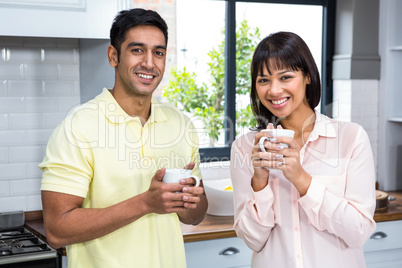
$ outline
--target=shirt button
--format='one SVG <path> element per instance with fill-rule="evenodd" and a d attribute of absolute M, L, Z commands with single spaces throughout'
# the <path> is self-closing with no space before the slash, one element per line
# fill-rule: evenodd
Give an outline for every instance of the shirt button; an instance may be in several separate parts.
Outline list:
<path fill-rule="evenodd" d="M 301 255 L 299 254 L 298 253 L 296 257 L 299 259 L 301 258 Z"/>
<path fill-rule="evenodd" d="M 306 207 L 306 203 L 304 201 L 302 204 L 303 207 Z"/>
<path fill-rule="evenodd" d="M 293 203 L 295 205 L 297 205 L 298 201 L 296 200 L 294 200 Z"/>
<path fill-rule="evenodd" d="M 298 230 L 298 227 L 295 227 L 294 230 L 296 232 L 298 232 L 299 228 Z"/>

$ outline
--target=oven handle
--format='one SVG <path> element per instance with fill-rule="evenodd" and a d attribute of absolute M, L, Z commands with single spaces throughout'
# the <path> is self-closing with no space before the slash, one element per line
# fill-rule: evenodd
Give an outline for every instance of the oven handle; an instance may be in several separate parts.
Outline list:
<path fill-rule="evenodd" d="M 57 258 L 57 251 L 53 250 L 52 251 L 44 252 L 31 253 L 24 255 L 13 255 L 13 257 L 11 258 L 1 258 L 0 256 L 0 265 L 3 264 L 8 264 L 22 262 L 33 261 L 47 259 L 53 258 Z"/>

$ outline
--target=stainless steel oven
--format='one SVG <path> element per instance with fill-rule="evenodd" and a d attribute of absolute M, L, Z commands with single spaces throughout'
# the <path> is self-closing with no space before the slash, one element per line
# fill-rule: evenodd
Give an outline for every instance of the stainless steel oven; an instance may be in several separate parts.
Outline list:
<path fill-rule="evenodd" d="M 60 268 L 60 259 L 56 250 L 53 249 L 33 233 L 23 227 L 25 219 L 23 211 L 0 213 L 0 267 L 3 268 L 50 268 Z"/>

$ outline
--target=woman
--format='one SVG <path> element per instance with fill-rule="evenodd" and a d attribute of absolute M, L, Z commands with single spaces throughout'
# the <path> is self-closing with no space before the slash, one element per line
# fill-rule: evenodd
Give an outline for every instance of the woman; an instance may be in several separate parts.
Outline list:
<path fill-rule="evenodd" d="M 251 99 L 253 111 L 258 123 L 257 129 L 281 127 L 295 131 L 294 138 L 284 137 L 273 138 L 266 132 L 251 132 L 242 136 L 233 143 L 231 154 L 231 176 L 234 190 L 235 218 L 234 228 L 237 234 L 253 250 L 252 267 L 302 267 L 306 268 L 337 267 L 347 268 L 366 267 L 363 251 L 363 246 L 376 227 L 373 217 L 375 206 L 375 173 L 372 153 L 368 137 L 362 127 L 353 123 L 336 121 L 321 114 L 314 109 L 320 101 L 321 89 L 318 70 L 308 47 L 298 35 L 288 32 L 279 32 L 270 35 L 261 41 L 254 53 L 251 69 L 252 82 L 251 91 Z M 258 143 L 261 136 L 269 136 L 269 140 L 264 142 L 265 152 L 261 151 Z M 289 149 L 277 144 L 286 143 Z"/>

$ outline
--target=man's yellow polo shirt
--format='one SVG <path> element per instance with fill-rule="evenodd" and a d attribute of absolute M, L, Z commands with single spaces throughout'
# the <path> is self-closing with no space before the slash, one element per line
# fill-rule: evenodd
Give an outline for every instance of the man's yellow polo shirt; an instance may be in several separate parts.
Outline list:
<path fill-rule="evenodd" d="M 133 118 L 125 113 L 108 90 L 104 89 L 102 93 L 92 100 L 73 110 L 55 130 L 50 138 L 44 160 L 39 166 L 44 171 L 41 189 L 75 195 L 85 198 L 83 208 L 105 208 L 139 194 L 149 189 L 151 178 L 160 167 L 172 168 L 182 168 L 191 161 L 197 163 L 192 173 L 201 177 L 199 166 L 198 135 L 192 123 L 177 109 L 168 105 L 159 103 L 153 98 L 150 117 L 143 127 L 138 118 Z M 130 224 L 103 237 L 83 243 L 67 246 L 69 267 L 78 268 L 125 268 L 129 267 L 150 268 L 154 267 L 167 268 L 178 268 L 186 266 L 183 239 L 178 217 L 176 213 L 162 215 L 149 214 Z"/>

